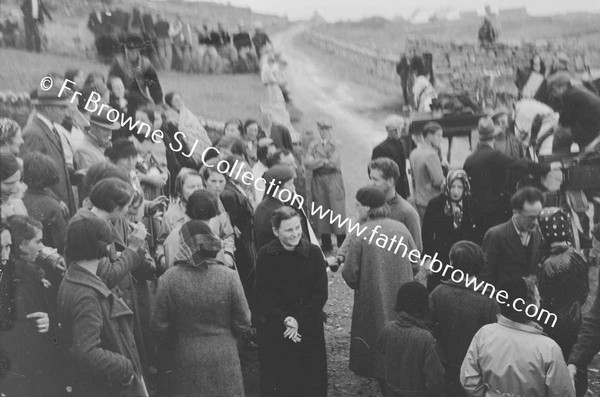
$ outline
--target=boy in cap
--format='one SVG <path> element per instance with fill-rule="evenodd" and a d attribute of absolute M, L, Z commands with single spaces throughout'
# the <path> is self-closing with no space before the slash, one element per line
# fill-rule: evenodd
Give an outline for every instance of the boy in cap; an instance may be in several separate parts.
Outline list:
<path fill-rule="evenodd" d="M 333 123 L 329 117 L 321 117 L 317 122 L 320 138 L 312 141 L 309 145 L 304 161 L 304 165 L 308 171 L 312 171 L 313 176 L 311 186 L 312 198 L 316 205 L 320 205 L 324 210 L 329 209 L 336 215 L 340 215 L 342 220 L 346 217 L 345 206 L 345 191 L 341 168 L 341 145 L 338 140 L 334 139 L 331 132 Z M 333 251 L 331 236 L 332 233 L 336 234 L 336 241 L 339 249 L 346 237 L 344 228 L 335 223 L 331 223 L 328 218 L 320 219 L 316 216 L 317 235 L 321 237 L 323 252 Z"/>
<path fill-rule="evenodd" d="M 387 138 L 373 149 L 371 160 L 383 157 L 387 157 L 391 159 L 398 165 L 400 176 L 395 183 L 396 191 L 402 198 L 407 199 L 410 195 L 410 191 L 406 168 L 406 152 L 405 145 L 402 140 L 407 133 L 407 127 L 404 118 L 398 115 L 389 115 L 385 121 L 385 126 L 388 136 Z M 411 144 L 410 150 L 414 149 Z"/>
<path fill-rule="evenodd" d="M 385 383 L 381 385 L 383 396 L 392 397 L 410 395 L 437 396 L 444 397 L 444 369 L 438 355 L 436 342 L 430 331 L 424 324 L 424 319 L 428 311 L 428 293 L 426 287 L 417 282 L 409 282 L 402 285 L 398 290 L 395 309 L 398 314 L 398 319 L 387 323 L 379 339 L 378 344 L 379 351 L 385 356 Z"/>

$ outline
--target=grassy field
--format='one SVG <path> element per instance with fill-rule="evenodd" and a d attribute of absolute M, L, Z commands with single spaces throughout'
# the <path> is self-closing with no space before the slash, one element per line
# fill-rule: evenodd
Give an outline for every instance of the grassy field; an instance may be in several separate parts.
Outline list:
<path fill-rule="evenodd" d="M 323 26 L 319 29 L 330 35 L 363 47 L 398 53 L 404 50 L 407 39 L 429 39 L 440 42 L 449 41 L 460 43 L 476 42 L 478 29 L 482 20 L 474 18 L 470 20 L 444 21 L 421 24 L 410 24 L 406 22 L 379 20 L 375 23 L 363 22 L 342 22 Z M 597 47 L 600 42 L 600 24 L 598 24 L 598 14 L 572 14 L 572 15 L 532 17 L 521 19 L 500 19 L 501 27 L 500 42 L 519 43 L 524 39 L 529 42 L 543 40 L 563 42 L 568 41 L 577 42 L 577 45 L 589 45 Z"/>
<path fill-rule="evenodd" d="M 257 118 L 259 105 L 266 100 L 266 93 L 258 75 L 221 75 L 217 76 L 184 74 L 172 72 L 164 73 L 159 72 L 159 76 L 164 93 L 175 91 L 181 92 L 188 108 L 196 114 L 205 118 L 223 121 L 232 118 Z M 6 49 L 0 49 L 0 91 L 10 90 L 17 92 L 25 91 L 29 92 L 38 86 L 42 77 L 51 71 L 62 75 L 67 69 L 77 68 L 83 70 L 85 74 L 95 71 L 106 74 L 109 70 L 107 66 L 82 58 L 55 55 L 30 53 L 25 51 Z"/>

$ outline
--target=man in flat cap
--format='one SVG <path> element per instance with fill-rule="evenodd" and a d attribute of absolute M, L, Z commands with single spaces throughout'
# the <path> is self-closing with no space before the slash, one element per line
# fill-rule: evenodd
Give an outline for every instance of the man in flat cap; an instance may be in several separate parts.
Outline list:
<path fill-rule="evenodd" d="M 389 137 L 375 147 L 372 152 L 372 160 L 383 157 L 391 158 L 397 164 L 400 171 L 400 176 L 396 183 L 396 191 L 402 198 L 407 199 L 410 194 L 408 178 L 406 170 L 406 151 L 402 139 L 407 133 L 407 128 L 406 123 L 403 117 L 396 115 L 390 115 L 385 121 L 385 128 Z"/>
<path fill-rule="evenodd" d="M 124 85 L 129 106 L 129 113 L 134 114 L 137 109 L 146 105 L 159 104 L 163 103 L 163 93 L 159 79 L 155 69 L 150 60 L 140 53 L 148 44 L 143 38 L 137 35 L 129 35 L 124 43 L 125 48 L 124 55 L 117 55 L 109 72 L 109 81 L 112 76 L 120 77 Z"/>
<path fill-rule="evenodd" d="M 65 93 L 60 91 L 59 84 L 55 83 L 47 92 L 39 88 L 34 93 L 32 100 L 37 112 L 23 130 L 23 137 L 24 143 L 20 149 L 20 157 L 24 157 L 30 152 L 38 152 L 48 155 L 53 161 L 59 173 L 59 182 L 50 188 L 65 207 L 67 207 L 71 216 L 77 209 L 71 183 L 74 170 L 67 165 L 64 149 L 58 129 L 69 112 L 69 99 Z"/>
<path fill-rule="evenodd" d="M 567 130 L 566 136 L 555 143 L 554 147 L 562 146 L 569 147 L 573 141 L 578 144 L 580 152 L 585 152 L 593 150 L 600 146 L 600 97 L 599 97 L 584 87 L 572 85 L 570 75 L 566 72 L 558 72 L 548 78 L 548 85 L 551 95 L 559 99 L 562 104 L 560 108 L 560 116 L 559 125 L 570 129 L 570 135 Z"/>
<path fill-rule="evenodd" d="M 304 161 L 304 167 L 313 174 L 311 185 L 312 199 L 316 206 L 322 206 L 323 210 L 330 209 L 335 215 L 339 214 L 344 220 L 346 216 L 345 207 L 345 191 L 341 168 L 341 145 L 339 141 L 333 138 L 332 133 L 333 121 L 328 117 L 320 117 L 317 122 L 320 138 L 312 141 L 309 145 Z M 321 219 L 314 217 L 317 235 L 321 237 L 323 252 L 329 252 L 333 250 L 331 234 L 335 234 L 338 248 L 341 246 L 346 237 L 345 229 L 336 223 L 332 224 L 328 218 Z"/>
<path fill-rule="evenodd" d="M 112 131 L 117 130 L 121 127 L 119 122 L 111 122 L 108 118 L 109 111 L 111 119 L 114 119 L 114 113 L 119 114 L 115 109 L 104 107 L 101 112 L 95 112 L 91 115 L 90 122 L 90 127 L 84 137 L 82 144 L 74 153 L 74 166 L 76 170 L 86 170 L 92 165 L 106 160 L 104 153 L 107 148 L 111 147 L 111 139 Z"/>

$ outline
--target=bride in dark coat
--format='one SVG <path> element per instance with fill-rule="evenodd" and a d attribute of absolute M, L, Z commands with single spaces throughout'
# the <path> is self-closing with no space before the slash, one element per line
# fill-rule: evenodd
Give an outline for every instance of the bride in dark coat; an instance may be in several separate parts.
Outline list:
<path fill-rule="evenodd" d="M 261 248 L 258 256 L 256 282 L 257 305 L 260 313 L 258 328 L 261 393 L 262 397 L 327 397 L 327 371 L 325 341 L 323 324 L 325 317 L 323 309 L 328 297 L 328 284 L 325 261 L 319 248 L 302 238 L 302 229 L 300 215 L 292 208 L 285 206 L 274 211 L 271 220 L 273 231 L 277 238 Z"/>
<path fill-rule="evenodd" d="M 482 220 L 481 213 L 471 200 L 469 180 L 465 170 L 453 170 L 448 173 L 443 193 L 429 201 L 424 216 L 422 230 L 423 253 L 433 256 L 437 253 L 437 257 L 444 265 L 449 263 L 449 253 L 453 244 L 464 239 L 480 245 L 485 232 L 482 228 Z M 441 273 L 435 273 L 428 276 L 427 287 L 430 292 L 441 282 Z"/>

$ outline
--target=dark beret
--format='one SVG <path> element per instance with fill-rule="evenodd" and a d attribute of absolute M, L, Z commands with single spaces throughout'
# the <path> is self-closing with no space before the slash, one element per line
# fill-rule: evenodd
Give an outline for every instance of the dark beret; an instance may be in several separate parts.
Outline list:
<path fill-rule="evenodd" d="M 359 189 L 356 195 L 356 199 L 364 206 L 372 208 L 382 207 L 386 202 L 384 194 L 377 188 L 370 186 Z"/>

